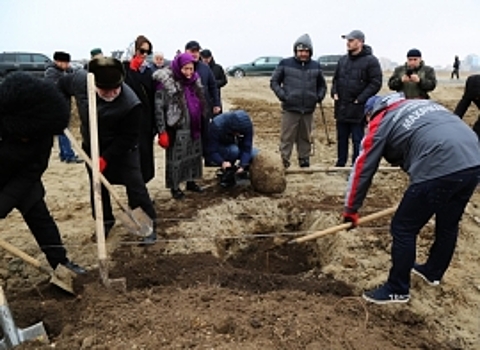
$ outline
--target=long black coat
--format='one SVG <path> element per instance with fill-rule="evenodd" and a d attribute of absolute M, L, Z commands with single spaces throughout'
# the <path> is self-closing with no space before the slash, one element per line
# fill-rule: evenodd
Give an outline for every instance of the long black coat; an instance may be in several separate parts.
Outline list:
<path fill-rule="evenodd" d="M 154 111 L 154 102 L 155 90 L 154 83 L 152 79 L 153 69 L 148 66 L 143 72 L 135 71 L 126 66 L 126 77 L 125 82 L 135 93 L 141 102 L 141 116 L 139 136 L 139 144 L 141 168 L 143 178 L 146 183 L 152 179 L 155 173 L 154 158 L 153 139 L 157 131 L 156 127 Z"/>

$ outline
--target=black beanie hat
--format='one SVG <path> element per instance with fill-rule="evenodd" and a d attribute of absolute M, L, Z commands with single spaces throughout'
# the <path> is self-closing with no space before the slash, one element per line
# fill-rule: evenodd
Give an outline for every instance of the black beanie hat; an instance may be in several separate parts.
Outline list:
<path fill-rule="evenodd" d="M 60 51 L 58 51 L 54 53 L 53 58 L 55 61 L 64 62 L 70 62 L 71 59 L 70 54 Z"/>
<path fill-rule="evenodd" d="M 420 50 L 413 48 L 415 49 L 410 49 L 407 53 L 407 57 L 422 57 Z"/>
<path fill-rule="evenodd" d="M 67 102 L 55 85 L 24 72 L 15 72 L 8 75 L 0 86 L 0 130 L 5 133 L 22 137 L 38 139 L 48 137 L 62 133 L 68 125 L 70 114 L 70 110 Z"/>
<path fill-rule="evenodd" d="M 89 62 L 88 67 L 89 72 L 93 73 L 95 77 L 95 84 L 98 88 L 105 89 L 113 89 L 117 88 L 121 85 L 124 80 L 125 76 L 125 71 L 124 67 L 120 61 L 116 59 L 108 57 L 108 58 L 103 57 L 94 59 Z"/>
<path fill-rule="evenodd" d="M 204 49 L 200 52 L 200 56 L 203 58 L 208 58 L 212 57 L 212 52 L 208 49 Z"/>

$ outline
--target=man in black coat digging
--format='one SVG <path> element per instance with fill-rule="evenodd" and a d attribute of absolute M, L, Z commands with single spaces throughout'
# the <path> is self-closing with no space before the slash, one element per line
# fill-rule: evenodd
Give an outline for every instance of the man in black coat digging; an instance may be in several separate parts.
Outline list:
<path fill-rule="evenodd" d="M 69 114 L 68 105 L 54 85 L 24 73 L 19 72 L 10 74 L 0 86 L 0 219 L 4 219 L 15 208 L 20 212 L 42 251 L 53 269 L 60 263 L 77 274 L 81 274 L 86 272 L 83 268 L 69 260 L 62 242 L 58 228 L 48 209 L 44 200 L 45 191 L 41 178 L 47 168 L 53 144 L 53 136 L 61 134 L 68 124 Z"/>
<path fill-rule="evenodd" d="M 97 109 L 98 113 L 98 135 L 100 159 L 100 170 L 110 183 L 125 185 L 129 206 L 134 209 L 140 207 L 153 221 L 157 216 L 141 173 L 139 142 L 140 126 L 143 108 L 140 101 L 131 88 L 124 83 L 125 71 L 121 62 L 112 58 L 99 58 L 90 61 L 88 67 L 95 77 Z M 87 72 L 83 69 L 60 79 L 58 85 L 61 91 L 68 97 L 74 96 L 77 104 L 81 122 L 82 146 L 88 155 L 90 152 L 89 109 L 87 87 Z M 105 233 L 107 237 L 115 222 L 108 191 L 103 185 L 101 189 Z M 143 244 L 152 244 L 156 242 L 155 228 L 152 234 L 144 238 Z M 91 187 L 92 214 L 94 215 L 93 188 Z M 91 170 L 87 167 L 91 186 L 92 175 Z"/>

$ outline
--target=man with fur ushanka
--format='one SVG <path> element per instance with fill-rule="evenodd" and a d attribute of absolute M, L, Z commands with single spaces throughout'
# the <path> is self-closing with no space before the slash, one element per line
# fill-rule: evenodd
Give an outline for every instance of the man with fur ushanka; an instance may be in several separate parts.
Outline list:
<path fill-rule="evenodd" d="M 379 304 L 409 302 L 410 277 L 411 273 L 418 275 L 429 285 L 436 286 L 440 284 L 454 254 L 459 228 L 459 222 L 466 206 L 480 179 L 480 146 L 477 136 L 466 124 L 440 104 L 424 99 L 405 99 L 403 95 L 397 93 L 383 97 L 375 96 L 366 101 L 365 114 L 370 120 L 367 134 L 362 142 L 362 148 L 350 175 L 346 196 L 343 216 L 345 221 L 351 222 L 353 227 L 357 226 L 359 218 L 358 212 L 366 197 L 373 178 L 382 158 L 393 165 L 399 166 L 409 175 L 410 183 L 404 194 L 392 219 L 390 229 L 393 240 L 391 251 L 392 265 L 386 283 L 362 294 L 366 300 Z M 422 264 L 416 263 L 416 241 L 419 231 L 435 216 L 434 241 L 430 248 L 426 262 Z"/>
<path fill-rule="evenodd" d="M 48 209 L 44 199 L 45 191 L 41 178 L 47 168 L 53 144 L 53 136 L 61 133 L 68 124 L 69 110 L 66 102 L 54 85 L 22 72 L 17 72 L 8 75 L 0 87 L 0 221 L 5 218 L 15 208 L 20 212 L 51 267 L 55 269 L 57 265 L 61 264 L 78 274 L 86 273 L 84 269 L 69 260 L 62 242 L 58 228 Z"/>
<path fill-rule="evenodd" d="M 73 72 L 70 66 L 70 61 L 71 59 L 70 54 L 60 51 L 56 51 L 53 56 L 54 62 L 48 65 L 46 69 L 44 74 L 45 80 L 51 82 L 56 85 L 59 79 L 67 74 L 71 74 Z M 80 163 L 84 162 L 74 153 L 69 140 L 63 133 L 58 136 L 58 142 L 60 151 L 59 155 L 62 162 L 71 163 Z M 70 100 L 66 101 L 70 107 Z"/>
<path fill-rule="evenodd" d="M 95 77 L 98 117 L 98 130 L 100 161 L 100 170 L 111 183 L 125 185 L 128 199 L 128 203 L 131 208 L 141 207 L 151 219 L 155 221 L 156 213 L 141 174 L 139 150 L 139 125 L 142 114 L 142 109 L 140 101 L 131 88 L 124 83 L 125 71 L 121 62 L 112 58 L 98 58 L 90 61 L 88 67 Z M 81 122 L 82 147 L 90 155 L 90 139 L 87 82 L 87 71 L 80 70 L 59 80 L 60 90 L 68 97 L 75 96 Z M 105 233 L 107 235 L 115 223 L 109 193 L 103 185 L 101 188 Z M 155 228 L 152 234 L 144 238 L 143 244 L 152 244 L 156 242 Z M 91 186 L 92 215 L 94 215 L 94 207 L 91 171 L 87 165 Z"/>
<path fill-rule="evenodd" d="M 326 93 L 326 85 L 319 62 L 311 59 L 313 54 L 313 46 L 309 34 L 305 34 L 296 40 L 293 46 L 294 56 L 281 61 L 273 73 L 270 82 L 270 86 L 282 104 L 282 111 L 280 145 L 280 151 L 284 166 L 288 168 L 293 147 L 296 143 L 299 167 L 310 167 L 311 137 L 313 125 L 313 113 L 317 103 L 321 103 Z"/>

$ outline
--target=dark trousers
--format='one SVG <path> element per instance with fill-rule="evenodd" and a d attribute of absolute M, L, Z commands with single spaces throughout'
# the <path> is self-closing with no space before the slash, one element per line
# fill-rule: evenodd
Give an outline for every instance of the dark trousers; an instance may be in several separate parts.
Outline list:
<path fill-rule="evenodd" d="M 392 265 L 388 280 L 388 285 L 391 291 L 400 294 L 407 294 L 410 286 L 410 273 L 416 259 L 416 238 L 421 228 L 435 215 L 435 239 L 430 249 L 428 258 L 425 265 L 425 272 L 429 279 L 440 280 L 443 276 L 449 265 L 455 249 L 458 234 L 459 222 L 463 214 L 465 207 L 473 193 L 480 179 L 480 167 L 473 169 L 466 170 L 439 178 L 412 185 L 407 189 L 397 210 L 391 222 L 391 232 L 393 239 L 391 255 L 392 259 Z"/>
<path fill-rule="evenodd" d="M 128 200 L 129 207 L 133 209 L 140 207 L 153 221 L 157 217 L 141 172 L 138 147 L 126 153 L 122 159 L 109 163 L 104 173 L 105 177 L 111 182 L 115 184 L 121 184 L 125 186 Z M 101 188 L 102 210 L 105 224 L 112 223 L 115 221 L 113 214 L 110 196 L 108 191 L 102 184 Z M 90 194 L 92 210 L 92 215 L 95 219 L 95 210 L 93 197 L 92 178 L 92 174 L 91 169 L 87 166 L 90 182 Z"/>
<path fill-rule="evenodd" d="M 451 79 L 455 78 L 454 77 L 455 75 L 458 80 L 459 78 L 459 69 L 454 69 L 451 74 Z"/>
<path fill-rule="evenodd" d="M 37 242 L 39 246 L 46 256 L 47 260 L 53 269 L 60 263 L 65 263 L 67 260 L 66 251 L 63 245 L 57 225 L 51 216 L 43 198 L 38 201 L 25 212 L 20 209 L 20 211 L 26 223 Z"/>
<path fill-rule="evenodd" d="M 345 166 L 347 161 L 349 148 L 349 140 L 351 136 L 353 145 L 352 166 L 359 154 L 361 141 L 364 136 L 364 123 L 354 123 L 338 122 L 338 120 L 336 124 L 337 134 L 337 160 L 336 165 L 341 167 Z"/>

